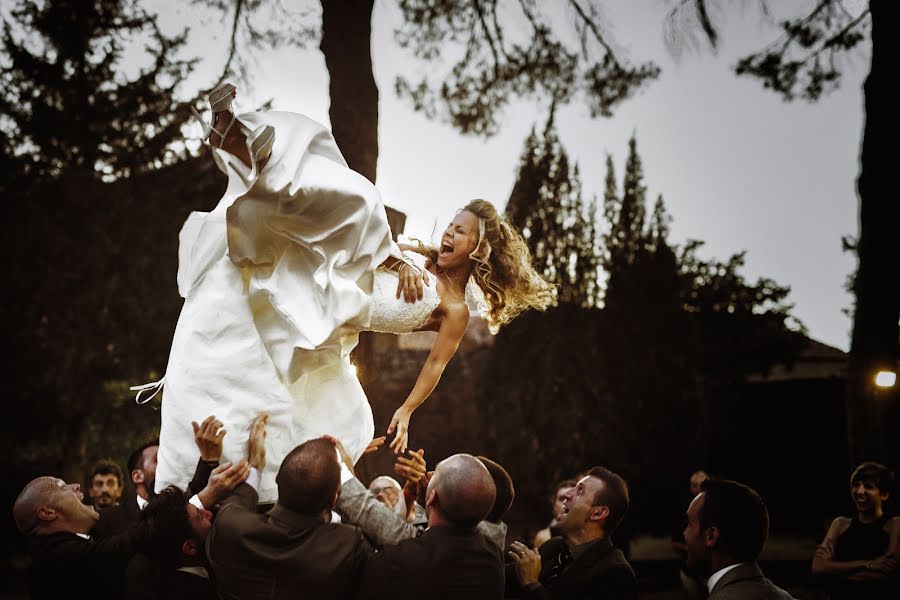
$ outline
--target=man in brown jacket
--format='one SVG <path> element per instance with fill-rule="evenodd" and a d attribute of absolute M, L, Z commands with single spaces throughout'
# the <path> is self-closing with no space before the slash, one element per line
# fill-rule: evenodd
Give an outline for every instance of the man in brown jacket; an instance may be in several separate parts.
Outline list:
<path fill-rule="evenodd" d="M 291 451 L 285 458 L 277 475 L 278 501 L 271 510 L 263 514 L 256 512 L 259 472 L 265 464 L 265 415 L 256 420 L 251 428 L 248 446 L 251 475 L 222 504 L 207 541 L 207 555 L 215 573 L 219 593 L 223 599 L 238 598 L 245 600 L 307 597 L 320 599 L 349 598 L 355 595 L 370 549 L 358 528 L 330 523 L 340 484 L 340 469 L 334 443 L 325 439 L 310 440 Z"/>

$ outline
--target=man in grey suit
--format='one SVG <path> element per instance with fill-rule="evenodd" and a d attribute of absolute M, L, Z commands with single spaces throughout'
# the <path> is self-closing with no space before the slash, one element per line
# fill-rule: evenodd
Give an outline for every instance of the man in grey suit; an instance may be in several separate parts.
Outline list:
<path fill-rule="evenodd" d="M 341 445 L 337 442 L 345 467 L 341 489 L 335 509 L 345 523 L 357 525 L 377 548 L 399 544 L 404 540 L 416 538 L 424 532 L 428 525 L 424 510 L 418 503 L 425 504 L 425 490 L 432 472 L 426 473 L 422 450 L 417 453 L 410 452 L 410 458 L 398 457 L 395 472 L 408 478 L 407 487 L 418 488 L 421 497 L 418 502 L 413 496 L 407 497 L 407 501 L 416 503 L 416 515 L 410 522 L 379 501 L 355 476 L 352 460 Z M 505 546 L 507 526 L 502 520 L 514 500 L 515 494 L 513 482 L 507 471 L 496 462 L 483 456 L 477 456 L 478 460 L 486 467 L 495 484 L 496 500 L 490 512 L 475 528 L 479 533 L 502 550 Z"/>
<path fill-rule="evenodd" d="M 334 442 L 324 439 L 314 439 L 298 446 L 285 457 L 277 474 L 278 500 L 274 507 L 264 515 L 256 512 L 259 471 L 265 464 L 265 417 L 260 417 L 252 425 L 248 446 L 251 471 L 246 483 L 241 485 L 223 502 L 207 540 L 207 555 L 216 576 L 219 594 L 223 599 L 240 598 L 244 600 L 306 597 L 320 599 L 352 598 L 356 595 L 363 570 L 371 551 L 358 528 L 331 523 L 331 513 L 339 492 L 340 468 Z"/>
<path fill-rule="evenodd" d="M 793 600 L 792 596 L 765 578 L 756 561 L 766 543 L 769 519 L 766 507 L 761 497 L 752 488 L 733 481 L 708 479 L 701 484 L 701 492 L 694 498 L 687 511 L 687 526 L 684 531 L 685 543 L 687 547 L 686 571 L 708 579 L 709 600 Z"/>
<path fill-rule="evenodd" d="M 496 488 L 489 471 L 476 457 L 466 454 L 456 454 L 439 463 L 428 485 L 426 496 L 428 527 L 420 537 L 405 540 L 394 546 L 388 546 L 367 564 L 363 581 L 363 598 L 391 598 L 395 600 L 411 600 L 429 596 L 433 598 L 465 598 L 469 600 L 497 600 L 502 596 L 504 583 L 503 562 L 500 548 L 477 532 L 476 527 L 490 512 L 496 498 Z"/>

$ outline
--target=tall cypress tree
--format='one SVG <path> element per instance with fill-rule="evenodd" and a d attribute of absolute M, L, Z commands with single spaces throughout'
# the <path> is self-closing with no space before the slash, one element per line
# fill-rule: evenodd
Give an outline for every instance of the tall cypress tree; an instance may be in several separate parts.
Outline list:
<path fill-rule="evenodd" d="M 516 182 L 507 205 L 506 213 L 511 222 L 521 230 L 534 256 L 536 266 L 548 280 L 558 285 L 558 302 L 580 306 L 593 306 L 598 296 L 598 259 L 593 218 L 585 208 L 582 196 L 581 183 L 577 165 L 572 166 L 555 130 L 552 114 L 541 136 L 532 131 L 525 143 Z"/>
<path fill-rule="evenodd" d="M 172 37 L 162 34 L 154 17 L 125 0 L 57 0 L 39 3 L 32 0 L 21 0 L 12 11 L 14 23 L 3 21 L 2 48 L 9 60 L 0 69 L 0 112 L 9 118 L 0 125 L 18 142 L 17 156 L 27 156 L 24 167 L 28 176 L 55 179 L 77 172 L 79 177 L 108 180 L 172 163 L 176 157 L 170 146 L 180 135 L 180 127 L 189 116 L 186 103 L 175 100 L 174 91 L 187 75 L 193 62 L 174 58 L 185 42 L 186 33 Z M 122 61 L 127 45 L 146 41 L 144 63 L 136 75 L 129 78 L 122 73 Z"/>

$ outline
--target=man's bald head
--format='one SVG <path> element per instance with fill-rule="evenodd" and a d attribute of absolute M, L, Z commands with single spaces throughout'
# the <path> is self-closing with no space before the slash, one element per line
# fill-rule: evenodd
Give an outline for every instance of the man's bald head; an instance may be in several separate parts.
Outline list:
<path fill-rule="evenodd" d="M 482 462 L 473 456 L 466 454 L 456 454 L 439 463 L 429 484 L 427 494 L 428 504 L 431 511 L 437 509 L 441 518 L 449 524 L 464 527 L 474 527 L 488 515 L 496 499 L 496 490 L 493 478 Z"/>
<path fill-rule="evenodd" d="M 15 501 L 13 508 L 13 514 L 16 525 L 19 532 L 25 534 L 33 531 L 38 524 L 38 510 L 42 507 L 53 503 L 53 496 L 59 489 L 56 478 L 48 476 L 43 476 L 34 479 L 25 486 Z"/>
<path fill-rule="evenodd" d="M 13 514 L 17 529 L 24 534 L 65 530 L 84 534 L 91 528 L 98 518 L 97 512 L 91 506 L 82 504 L 83 495 L 78 484 L 67 484 L 59 478 L 48 476 L 43 476 L 34 479 L 25 486 L 14 503 Z"/>

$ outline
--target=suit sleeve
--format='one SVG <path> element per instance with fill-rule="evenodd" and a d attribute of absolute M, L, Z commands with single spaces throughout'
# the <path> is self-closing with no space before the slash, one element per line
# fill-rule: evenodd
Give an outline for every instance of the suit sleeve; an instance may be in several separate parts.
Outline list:
<path fill-rule="evenodd" d="M 378 546 L 395 545 L 404 540 L 417 537 L 420 529 L 414 525 L 406 522 L 402 517 L 396 514 L 375 498 L 358 479 L 352 478 L 342 485 L 336 508 L 344 521 L 356 525 Z"/>
<path fill-rule="evenodd" d="M 74 560 L 79 562 L 84 569 L 97 572 L 109 571 L 123 574 L 129 561 L 136 553 L 141 551 L 146 543 L 147 529 L 141 522 L 132 525 L 124 531 L 98 541 L 87 543 L 72 544 L 73 552 L 70 556 Z"/>
<path fill-rule="evenodd" d="M 188 489 L 190 494 L 196 495 L 205 488 L 212 472 L 216 466 L 202 460 L 199 460 L 192 479 L 188 485 Z"/>
<path fill-rule="evenodd" d="M 255 515 L 255 508 L 258 502 L 258 495 L 255 489 L 245 482 L 240 484 L 221 502 L 220 507 L 206 541 L 206 552 L 208 560 L 215 570 L 219 564 L 219 549 L 228 546 L 230 539 L 242 537 L 242 533 L 247 527 L 248 519 L 252 519 Z"/>

